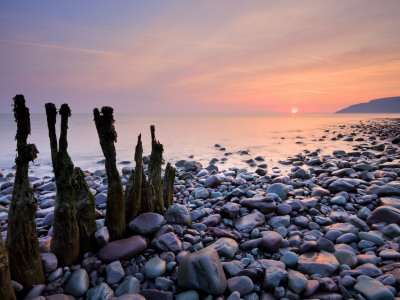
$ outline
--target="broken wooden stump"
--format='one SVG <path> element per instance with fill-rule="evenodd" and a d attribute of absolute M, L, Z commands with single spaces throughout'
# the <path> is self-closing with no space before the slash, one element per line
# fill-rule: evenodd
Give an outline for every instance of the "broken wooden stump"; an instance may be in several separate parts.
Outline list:
<path fill-rule="evenodd" d="M 56 204 L 54 210 L 54 214 L 53 235 L 51 243 L 51 250 L 57 257 L 60 266 L 68 266 L 78 263 L 80 253 L 79 242 L 79 230 L 76 215 L 76 196 L 75 180 L 73 172 L 74 166 L 67 151 L 68 145 L 67 139 L 68 119 L 71 115 L 71 110 L 67 104 L 62 105 L 59 112 L 61 116 L 61 128 L 58 146 L 55 126 L 56 122 L 57 110 L 53 102 L 45 104 L 49 134 L 52 162 L 57 185 Z"/>
<path fill-rule="evenodd" d="M 125 205 L 123 187 L 122 183 L 116 164 L 116 152 L 114 143 L 117 141 L 117 134 L 114 126 L 113 109 L 106 106 L 101 108 L 101 113 L 96 107 L 93 112 L 95 123 L 103 153 L 105 157 L 105 167 L 107 175 L 107 185 L 108 183 L 107 200 L 106 225 L 113 241 L 121 238 L 124 236 L 126 226 L 125 217 Z"/>
<path fill-rule="evenodd" d="M 38 237 L 35 220 L 35 215 L 37 208 L 37 203 L 30 185 L 28 177 L 28 172 L 29 162 L 33 161 L 37 156 L 38 152 L 34 144 L 27 144 L 27 137 L 31 133 L 29 109 L 25 105 L 25 100 L 23 95 L 16 95 L 14 98 L 14 117 L 17 124 L 17 133 L 15 138 L 17 142 L 16 173 L 8 218 L 8 230 L 6 243 L 9 255 L 11 278 L 28 289 L 34 285 L 44 283 L 45 279 L 39 251 Z"/>

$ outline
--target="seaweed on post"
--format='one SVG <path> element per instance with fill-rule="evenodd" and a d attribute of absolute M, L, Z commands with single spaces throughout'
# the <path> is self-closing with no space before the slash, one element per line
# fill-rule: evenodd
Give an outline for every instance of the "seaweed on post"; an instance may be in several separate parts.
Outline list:
<path fill-rule="evenodd" d="M 97 244 L 94 235 L 97 229 L 96 223 L 95 212 L 95 198 L 91 192 L 85 180 L 85 175 L 79 167 L 74 167 L 74 175 L 76 183 L 77 194 L 76 205 L 76 216 L 78 224 L 79 229 L 80 243 L 80 253 L 83 254 L 89 251 L 94 252 L 97 248 Z"/>
<path fill-rule="evenodd" d="M 67 139 L 68 119 L 71 115 L 71 110 L 67 104 L 62 105 L 59 112 L 61 116 L 61 126 L 59 142 L 57 147 L 57 139 L 55 127 L 56 122 L 57 110 L 53 103 L 49 103 L 45 104 L 50 141 L 52 162 L 57 185 L 56 203 L 54 211 L 53 235 L 51 243 L 51 250 L 57 257 L 60 266 L 69 266 L 77 263 L 80 255 L 79 242 L 79 230 L 76 215 L 76 195 L 75 181 L 73 172 L 74 166 L 67 151 L 68 144 Z"/>
<path fill-rule="evenodd" d="M 107 107 L 102 107 L 101 112 L 96 108 L 93 111 L 95 123 L 103 153 L 105 157 L 105 165 L 107 176 L 107 182 L 108 186 L 107 197 L 106 223 L 112 240 L 116 240 L 122 238 L 124 235 L 126 226 L 125 219 L 125 205 L 122 181 L 121 180 L 116 164 L 116 152 L 114 143 L 117 141 L 117 134 L 115 130 L 113 115 L 113 108 L 105 106 Z"/>
<path fill-rule="evenodd" d="M 141 133 L 138 137 L 137 145 L 135 151 L 135 160 L 136 164 L 135 169 L 131 174 L 126 185 L 125 193 L 126 213 L 126 222 L 128 223 L 134 218 L 139 215 L 141 208 L 142 181 L 143 179 L 143 150 L 141 138 Z M 146 180 L 145 176 L 143 180 Z"/>
<path fill-rule="evenodd" d="M 175 175 L 176 170 L 168 161 L 165 171 L 163 183 L 163 190 L 164 204 L 166 209 L 173 204 L 174 189 L 174 185 Z"/>
<path fill-rule="evenodd" d="M 38 236 L 36 228 L 35 215 L 37 208 L 37 203 L 30 185 L 28 177 L 28 172 L 29 162 L 34 160 L 39 152 L 34 144 L 27 144 L 27 137 L 31 133 L 29 109 L 25 105 L 25 100 L 23 95 L 16 95 L 14 98 L 14 117 L 17 124 L 17 132 L 15 138 L 17 142 L 16 173 L 8 219 L 8 230 L 6 243 L 9 254 L 10 270 L 12 279 L 21 284 L 27 289 L 34 285 L 44 283 L 45 279 L 39 252 Z"/>
<path fill-rule="evenodd" d="M 160 142 L 155 139 L 155 126 L 151 125 L 152 150 L 148 167 L 149 189 L 149 200 L 151 203 L 151 207 L 155 209 L 151 210 L 156 213 L 163 214 L 165 209 L 163 195 L 161 172 L 163 146 Z"/>
<path fill-rule="evenodd" d="M 4 299 L 15 300 L 16 298 L 15 292 L 11 283 L 11 279 L 9 267 L 9 262 L 7 250 L 4 244 L 2 239 L 0 237 L 0 299 Z"/>

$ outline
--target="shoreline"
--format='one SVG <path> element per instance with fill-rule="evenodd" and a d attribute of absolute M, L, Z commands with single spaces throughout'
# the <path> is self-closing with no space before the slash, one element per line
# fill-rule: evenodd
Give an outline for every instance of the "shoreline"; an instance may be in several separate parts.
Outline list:
<path fill-rule="evenodd" d="M 400 256 L 400 197 L 400 154 L 398 144 L 393 144 L 391 140 L 400 134 L 399 119 L 381 119 L 344 127 L 338 126 L 337 130 L 326 132 L 326 139 L 347 140 L 355 144 L 351 152 L 333 148 L 331 156 L 321 155 L 317 150 L 296 154 L 282 161 L 286 174 L 275 169 L 256 167 L 255 171 L 236 169 L 212 173 L 212 164 L 203 168 L 194 161 L 181 162 L 177 167 L 178 174 L 174 188 L 174 209 L 162 216 L 150 212 L 132 224 L 130 234 L 146 242 L 146 248 L 128 259 L 119 257 L 111 261 L 107 255 L 87 255 L 79 266 L 60 269 L 50 253 L 41 256 L 47 267 L 48 285 L 32 288 L 30 296 L 49 295 L 67 291 L 78 296 L 77 289 L 92 288 L 87 299 L 96 299 L 95 295 L 105 290 L 109 296 L 125 291 L 140 293 L 147 299 L 172 299 L 173 295 L 182 294 L 176 299 L 194 299 L 208 295 L 223 296 L 239 300 L 237 291 L 243 299 L 299 298 L 340 299 L 357 294 L 367 297 L 368 286 L 374 286 L 375 292 L 390 299 L 400 295 L 397 287 Z M 51 226 L 56 186 L 49 178 L 31 177 L 39 207 L 36 217 L 41 253 L 49 253 Z M 103 170 L 96 170 L 91 174 L 87 174 L 86 180 L 96 198 L 98 241 L 104 248 L 109 245 L 104 227 L 106 189 Z M 199 273 L 195 284 L 191 273 L 183 274 L 178 271 L 181 263 L 190 264 L 185 257 L 197 252 L 202 254 L 194 258 L 195 262 L 205 260 L 214 262 L 218 269 L 205 274 Z M 5 179 L 8 174 L 0 178 L 0 213 L 2 238 L 6 229 L 6 211 L 12 190 L 12 182 Z M 114 283 L 108 270 L 113 262 L 119 262 L 118 280 Z M 269 163 L 243 153 L 243 159 L 249 160 L 248 165 L 260 165 Z M 129 237 L 124 243 L 135 252 L 138 242 L 132 242 Z M 122 179 L 125 186 L 130 169 L 126 167 L 122 171 Z M 88 281 L 87 287 L 78 282 L 81 275 L 86 274 Z M 142 299 L 138 295 L 119 299 Z M 398 225 L 382 225 L 389 220 Z M 77 286 L 67 283 L 73 279 Z"/>

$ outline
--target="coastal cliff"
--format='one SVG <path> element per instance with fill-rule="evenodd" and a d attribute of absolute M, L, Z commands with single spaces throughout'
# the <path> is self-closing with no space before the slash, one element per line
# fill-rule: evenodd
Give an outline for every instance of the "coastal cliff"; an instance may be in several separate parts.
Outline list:
<path fill-rule="evenodd" d="M 368 102 L 352 105 L 345 108 L 336 112 L 337 113 L 400 113 L 400 97 L 390 97 L 386 98 L 383 98 L 372 100 Z"/>

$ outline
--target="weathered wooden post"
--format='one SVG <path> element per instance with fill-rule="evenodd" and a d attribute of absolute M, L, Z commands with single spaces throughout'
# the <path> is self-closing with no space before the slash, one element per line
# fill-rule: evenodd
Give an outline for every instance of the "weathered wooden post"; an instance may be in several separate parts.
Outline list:
<path fill-rule="evenodd" d="M 114 143 L 117 141 L 117 134 L 115 130 L 113 115 L 113 108 L 105 106 L 101 108 L 101 112 L 96 108 L 93 110 L 94 118 L 102 150 L 105 157 L 105 165 L 107 176 L 108 189 L 107 194 L 106 224 L 107 226 L 112 240 L 116 240 L 122 238 L 124 235 L 126 226 L 125 217 L 125 205 L 122 181 L 121 180 L 116 164 L 116 152 Z"/>
<path fill-rule="evenodd" d="M 79 230 L 76 217 L 76 194 L 75 181 L 73 173 L 74 166 L 67 151 L 68 144 L 67 139 L 68 119 L 71 115 L 71 110 L 67 104 L 62 105 L 59 112 L 61 116 L 61 126 L 59 142 L 57 147 L 57 139 L 55 126 L 56 122 L 57 110 L 53 103 L 49 103 L 45 104 L 50 142 L 52 162 L 57 185 L 56 203 L 54 211 L 53 235 L 51 243 L 51 251 L 58 257 L 59 266 L 69 266 L 77 263 L 80 255 L 79 242 Z"/>
<path fill-rule="evenodd" d="M 141 208 L 142 181 L 143 179 L 143 148 L 142 146 L 141 135 L 139 135 L 137 145 L 135 151 L 135 160 L 136 164 L 135 169 L 131 174 L 126 185 L 125 193 L 126 213 L 126 222 L 128 223 L 134 218 L 139 215 Z M 144 180 L 146 180 L 146 177 L 144 177 Z"/>
<path fill-rule="evenodd" d="M 12 279 L 23 285 L 27 290 L 34 285 L 44 283 L 45 279 L 39 252 L 38 237 L 35 221 L 35 215 L 37 208 L 37 203 L 30 185 L 28 177 L 28 172 L 29 162 L 34 160 L 39 152 L 34 144 L 27 144 L 27 138 L 31 131 L 29 110 L 25 105 L 25 100 L 23 95 L 16 95 L 14 98 L 14 115 L 17 126 L 17 131 L 16 136 L 17 144 L 16 173 L 8 219 L 8 231 L 6 244 L 9 253 L 10 269 Z"/>
<path fill-rule="evenodd" d="M 152 150 L 148 167 L 149 191 L 149 199 L 148 199 L 151 203 L 151 207 L 154 208 L 153 212 L 161 214 L 164 214 L 164 204 L 162 184 L 161 171 L 162 160 L 163 146 L 160 142 L 155 139 L 155 126 L 151 125 Z"/>
<path fill-rule="evenodd" d="M 12 300 L 16 299 L 16 297 L 15 292 L 11 283 L 11 279 L 9 267 L 9 262 L 7 250 L 4 244 L 2 239 L 0 237 L 0 299 L 7 299 Z"/>
<path fill-rule="evenodd" d="M 76 215 L 79 229 L 80 243 L 80 249 L 81 255 L 89 251 L 95 251 L 97 248 L 97 244 L 94 235 L 97 229 L 96 223 L 95 212 L 95 198 L 91 192 L 85 180 L 85 175 L 79 167 L 74 167 L 74 175 L 76 183 L 77 194 L 76 205 Z"/>
<path fill-rule="evenodd" d="M 173 204 L 174 189 L 174 185 L 175 175 L 176 169 L 169 163 L 167 163 L 167 164 L 164 175 L 163 186 L 163 190 L 164 204 L 166 209 Z"/>

